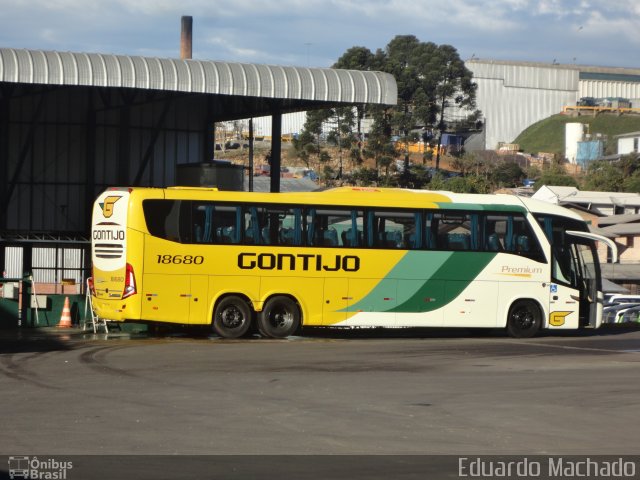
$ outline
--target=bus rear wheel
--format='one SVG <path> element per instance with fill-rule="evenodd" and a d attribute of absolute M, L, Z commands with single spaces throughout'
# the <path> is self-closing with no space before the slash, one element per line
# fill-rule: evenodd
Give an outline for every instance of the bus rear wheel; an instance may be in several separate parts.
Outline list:
<path fill-rule="evenodd" d="M 238 338 L 246 334 L 251 324 L 251 309 L 245 300 L 238 296 L 229 296 L 222 299 L 217 305 L 215 309 L 213 321 L 213 329 L 215 333 L 224 338 Z"/>
<path fill-rule="evenodd" d="M 540 330 L 542 323 L 542 317 L 540 309 L 536 303 L 530 300 L 521 300 L 513 304 L 510 308 L 507 323 L 507 330 L 510 336 L 517 338 L 530 338 L 536 335 Z"/>
<path fill-rule="evenodd" d="M 298 306 L 291 298 L 284 296 L 275 296 L 267 301 L 263 309 L 259 314 L 258 319 L 258 329 L 263 336 L 274 338 L 285 338 L 291 335 L 299 328 L 301 316 Z"/>

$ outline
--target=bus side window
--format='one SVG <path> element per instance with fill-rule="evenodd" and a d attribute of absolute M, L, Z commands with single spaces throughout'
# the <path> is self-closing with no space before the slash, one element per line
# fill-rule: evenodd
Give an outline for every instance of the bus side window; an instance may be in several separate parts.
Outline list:
<path fill-rule="evenodd" d="M 440 213 L 436 213 L 428 212 L 425 216 L 425 243 L 424 247 L 427 249 L 436 249 L 439 247 L 438 236 L 439 223 L 441 215 Z"/>
<path fill-rule="evenodd" d="M 262 228 L 261 221 L 264 216 L 263 213 L 263 208 L 253 206 L 251 207 L 245 207 L 244 218 L 244 238 L 243 243 L 260 245 L 264 243 L 262 236 Z"/>
<path fill-rule="evenodd" d="M 213 224 L 215 213 L 215 206 L 210 203 L 200 203 L 183 201 L 184 204 L 188 203 L 192 204 L 190 210 L 190 223 L 191 227 L 184 230 L 190 231 L 191 237 L 186 241 L 189 243 L 212 243 L 215 236 L 214 226 Z"/>
<path fill-rule="evenodd" d="M 398 210 L 394 211 L 378 211 L 368 212 L 367 219 L 368 219 L 367 226 L 368 246 L 376 248 L 395 249 L 415 248 L 416 213 L 409 211 Z"/>
<path fill-rule="evenodd" d="M 235 243 L 234 239 L 235 239 L 235 226 L 227 226 L 225 227 L 219 227 L 217 230 L 216 240 L 220 243 L 227 244 Z"/>
<path fill-rule="evenodd" d="M 447 245 L 448 249 L 453 250 L 470 250 L 470 235 L 463 233 L 451 233 L 447 235 Z"/>
<path fill-rule="evenodd" d="M 342 245 L 344 246 L 353 247 L 361 245 L 363 240 L 363 232 L 357 229 L 352 229 L 350 227 L 343 231 L 341 235 Z"/>
<path fill-rule="evenodd" d="M 204 234 L 204 211 L 200 208 L 198 208 L 198 205 L 194 203 L 193 208 L 191 213 L 192 219 L 192 243 L 202 243 Z"/>
<path fill-rule="evenodd" d="M 519 255 L 525 256 L 538 261 L 544 260 L 544 256 L 541 248 L 525 217 L 517 213 L 510 214 L 502 213 L 487 213 L 485 218 L 486 222 L 485 233 L 486 237 L 485 250 L 492 251 L 503 251 Z"/>
<path fill-rule="evenodd" d="M 270 234 L 270 229 L 269 225 L 267 225 L 261 228 L 261 244 L 268 245 L 272 244 L 271 243 Z"/>
<path fill-rule="evenodd" d="M 321 209 L 309 208 L 302 217 L 302 222 L 306 228 L 306 233 L 307 245 L 314 246 L 325 246 L 329 247 L 340 246 L 352 246 L 347 238 L 358 235 L 352 232 L 354 226 L 361 228 L 362 222 L 361 213 L 344 209 L 338 210 Z M 360 237 L 362 236 L 360 229 Z"/>
<path fill-rule="evenodd" d="M 444 211 L 440 213 L 433 214 L 432 222 L 437 225 L 437 232 L 438 246 L 447 250 L 460 251 L 476 250 L 478 242 L 477 239 L 478 223 L 476 214 L 469 214 L 458 211 Z"/>
<path fill-rule="evenodd" d="M 241 207 L 232 205 L 216 204 L 211 222 L 213 235 L 213 243 L 222 244 L 238 244 L 240 240 L 240 227 L 242 220 Z"/>
<path fill-rule="evenodd" d="M 328 228 L 330 229 L 324 231 L 323 234 L 323 246 L 338 246 L 338 235 L 336 230 L 332 227 Z"/>
<path fill-rule="evenodd" d="M 519 253 L 525 253 L 530 251 L 530 246 L 529 237 L 526 235 L 518 235 L 516 241 L 516 248 Z"/>
<path fill-rule="evenodd" d="M 279 228 L 278 237 L 278 243 L 281 245 L 300 245 L 302 236 L 301 235 L 301 209 L 296 208 L 284 210 L 279 216 L 278 221 Z"/>
<path fill-rule="evenodd" d="M 295 232 L 293 228 L 281 228 L 279 234 L 280 232 L 280 243 L 283 245 L 294 245 L 295 237 Z"/>
<path fill-rule="evenodd" d="M 172 206 L 165 219 L 164 223 L 164 227 L 163 238 L 172 241 L 176 242 L 180 242 L 181 238 L 180 233 L 180 215 L 182 202 L 178 200 L 172 202 Z"/>
<path fill-rule="evenodd" d="M 495 232 L 487 236 L 487 249 L 490 251 L 498 251 L 502 250 L 502 246 L 499 238 L 498 236 Z"/>

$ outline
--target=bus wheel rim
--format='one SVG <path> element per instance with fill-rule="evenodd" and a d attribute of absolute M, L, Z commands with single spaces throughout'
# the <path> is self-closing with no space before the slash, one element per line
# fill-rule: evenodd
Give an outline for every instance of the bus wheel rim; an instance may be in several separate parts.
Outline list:
<path fill-rule="evenodd" d="M 514 313 L 514 317 L 516 325 L 521 329 L 529 329 L 533 326 L 535 322 L 533 314 L 527 308 L 522 308 Z"/>
<path fill-rule="evenodd" d="M 284 308 L 276 308 L 271 312 L 269 320 L 272 326 L 278 329 L 285 329 L 289 327 L 293 324 L 293 315 L 288 309 Z"/>
<path fill-rule="evenodd" d="M 244 316 L 241 311 L 238 307 L 232 305 L 224 309 L 220 314 L 220 318 L 221 322 L 224 327 L 232 329 L 241 327 L 244 322 Z"/>

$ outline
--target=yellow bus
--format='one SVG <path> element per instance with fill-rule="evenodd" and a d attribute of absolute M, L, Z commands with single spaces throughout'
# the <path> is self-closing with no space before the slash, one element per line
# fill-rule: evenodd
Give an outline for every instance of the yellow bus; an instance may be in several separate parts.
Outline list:
<path fill-rule="evenodd" d="M 577 214 L 559 206 L 508 195 L 477 195 L 415 190 L 344 187 L 317 192 L 287 193 L 233 192 L 202 188 L 108 188 L 95 202 L 92 221 L 93 305 L 98 316 L 111 321 L 146 321 L 209 326 L 221 337 L 236 338 L 245 335 L 253 325 L 265 337 L 283 338 L 298 332 L 302 326 L 327 327 L 467 327 L 504 328 L 514 337 L 532 337 L 542 328 L 557 330 L 601 326 L 603 298 L 596 240 L 616 248 L 612 241 L 589 233 L 588 226 Z"/>

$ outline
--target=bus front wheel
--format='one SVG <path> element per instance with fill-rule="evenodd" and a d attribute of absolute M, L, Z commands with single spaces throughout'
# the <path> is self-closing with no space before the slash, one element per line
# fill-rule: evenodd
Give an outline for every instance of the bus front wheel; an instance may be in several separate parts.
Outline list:
<path fill-rule="evenodd" d="M 263 336 L 274 338 L 284 338 L 289 336 L 295 332 L 300 325 L 301 314 L 297 304 L 291 298 L 284 296 L 275 296 L 267 301 L 263 309 L 259 314 L 258 319 L 258 329 Z"/>
<path fill-rule="evenodd" d="M 536 335 L 541 328 L 542 320 L 540 309 L 536 303 L 530 300 L 522 300 L 513 304 L 510 308 L 507 323 L 507 330 L 510 336 L 517 338 L 530 338 Z"/>
<path fill-rule="evenodd" d="M 224 338 L 238 338 L 246 334 L 251 324 L 251 309 L 247 303 L 243 298 L 236 296 L 229 296 L 222 299 L 215 308 L 213 323 L 213 329 L 215 333 Z"/>

